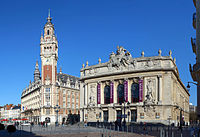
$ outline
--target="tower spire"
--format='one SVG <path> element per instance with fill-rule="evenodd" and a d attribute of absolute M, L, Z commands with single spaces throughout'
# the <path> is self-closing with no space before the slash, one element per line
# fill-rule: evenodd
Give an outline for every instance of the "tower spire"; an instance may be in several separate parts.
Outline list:
<path fill-rule="evenodd" d="M 48 17 L 50 17 L 50 10 L 49 8 Z"/>
<path fill-rule="evenodd" d="M 34 82 L 38 81 L 39 79 L 40 81 L 40 73 L 39 69 L 38 60 L 36 62 L 34 74 Z"/>
<path fill-rule="evenodd" d="M 48 23 L 51 23 L 52 18 L 50 16 L 50 8 L 49 10 L 47 20 Z"/>

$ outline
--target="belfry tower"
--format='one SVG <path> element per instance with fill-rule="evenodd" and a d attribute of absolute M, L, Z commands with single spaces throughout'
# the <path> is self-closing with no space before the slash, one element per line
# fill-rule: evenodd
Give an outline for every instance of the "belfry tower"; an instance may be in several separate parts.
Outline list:
<path fill-rule="evenodd" d="M 56 90 L 56 82 L 57 70 L 58 50 L 58 42 L 55 36 L 54 27 L 54 26 L 51 21 L 52 19 L 50 16 L 50 11 L 49 13 L 46 24 L 45 23 L 44 30 L 44 35 L 41 35 L 40 42 L 40 55 L 42 64 L 42 68 L 41 85 L 42 83 L 41 92 L 41 121 L 48 121 L 47 117 L 53 121 L 54 121 L 55 117 L 54 111 L 53 108 L 58 102 L 58 100 Z"/>

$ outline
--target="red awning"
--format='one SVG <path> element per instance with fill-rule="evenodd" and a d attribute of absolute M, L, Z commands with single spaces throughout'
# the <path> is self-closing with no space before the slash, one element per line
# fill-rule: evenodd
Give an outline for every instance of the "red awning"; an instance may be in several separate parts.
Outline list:
<path fill-rule="evenodd" d="M 9 121 L 7 119 L 3 119 L 0 121 Z"/>
<path fill-rule="evenodd" d="M 24 118 L 20 120 L 23 120 L 24 121 L 29 119 Z"/>
<path fill-rule="evenodd" d="M 19 119 L 17 119 L 12 119 L 12 121 L 15 121 Z"/>

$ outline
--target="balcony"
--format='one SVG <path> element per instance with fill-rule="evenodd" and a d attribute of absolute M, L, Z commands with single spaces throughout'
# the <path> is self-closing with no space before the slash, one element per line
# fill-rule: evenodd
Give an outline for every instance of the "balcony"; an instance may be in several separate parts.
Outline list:
<path fill-rule="evenodd" d="M 191 38 L 191 41 L 193 52 L 194 53 L 196 54 L 196 38 Z"/>
<path fill-rule="evenodd" d="M 196 28 L 196 13 L 194 13 L 193 16 L 193 26 L 195 30 Z"/>
<path fill-rule="evenodd" d="M 193 0 L 193 2 L 196 9 L 196 0 Z"/>

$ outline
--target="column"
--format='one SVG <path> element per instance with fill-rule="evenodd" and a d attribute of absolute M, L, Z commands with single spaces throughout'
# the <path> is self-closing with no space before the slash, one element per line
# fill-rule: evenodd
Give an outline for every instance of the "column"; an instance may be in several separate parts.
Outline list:
<path fill-rule="evenodd" d="M 113 81 L 114 85 L 114 94 L 113 95 L 114 99 L 114 103 L 117 103 L 117 88 L 118 82 L 117 81 Z"/>
<path fill-rule="evenodd" d="M 85 97 L 85 105 L 89 104 L 88 103 L 88 84 L 85 84 L 84 87 L 85 95 L 84 99 Z"/>
<path fill-rule="evenodd" d="M 161 102 L 162 98 L 162 75 L 158 75 L 158 90 L 157 97 L 158 103 L 161 103 L 162 101 Z"/>

